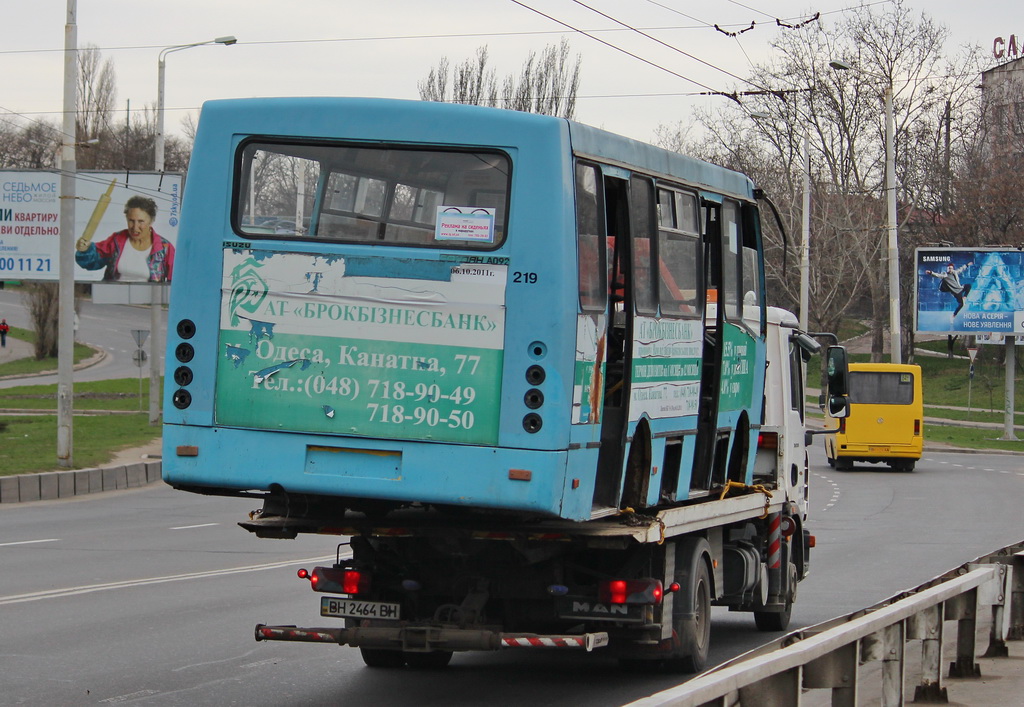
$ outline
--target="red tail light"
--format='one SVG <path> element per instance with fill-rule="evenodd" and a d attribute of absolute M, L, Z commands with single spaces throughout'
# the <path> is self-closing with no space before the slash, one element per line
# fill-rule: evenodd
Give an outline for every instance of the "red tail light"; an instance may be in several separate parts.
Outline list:
<path fill-rule="evenodd" d="M 321 592 L 340 593 L 352 595 L 369 592 L 371 587 L 371 574 L 357 570 L 319 567 L 315 567 L 310 573 L 300 569 L 299 576 L 303 578 L 308 578 L 314 591 Z"/>
<path fill-rule="evenodd" d="M 778 434 L 773 432 L 761 432 L 758 436 L 758 449 L 778 449 Z"/>
<path fill-rule="evenodd" d="M 606 604 L 660 604 L 665 593 L 661 581 L 652 579 L 642 579 L 640 580 L 609 580 L 601 583 L 599 590 L 599 602 Z"/>
<path fill-rule="evenodd" d="M 846 433 L 846 418 L 839 418 L 839 426 L 838 431 L 841 435 Z"/>
<path fill-rule="evenodd" d="M 921 436 L 921 420 L 917 419 L 914 422 L 914 436 Z"/>

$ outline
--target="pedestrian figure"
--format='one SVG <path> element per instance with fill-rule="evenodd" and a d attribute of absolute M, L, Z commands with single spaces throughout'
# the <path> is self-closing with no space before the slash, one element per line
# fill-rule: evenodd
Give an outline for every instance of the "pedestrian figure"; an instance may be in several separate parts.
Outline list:
<path fill-rule="evenodd" d="M 0 348 L 6 348 L 6 341 L 7 335 L 9 331 L 9 326 L 7 323 L 5 318 L 0 319 Z"/>
<path fill-rule="evenodd" d="M 973 261 L 957 269 L 952 262 L 948 263 L 946 271 L 942 273 L 925 270 L 926 274 L 940 278 L 939 289 L 952 295 L 957 302 L 957 308 L 952 312 L 951 318 L 955 317 L 964 306 L 965 300 L 971 289 L 971 284 L 961 285 L 959 277 L 969 266 L 973 265 Z"/>

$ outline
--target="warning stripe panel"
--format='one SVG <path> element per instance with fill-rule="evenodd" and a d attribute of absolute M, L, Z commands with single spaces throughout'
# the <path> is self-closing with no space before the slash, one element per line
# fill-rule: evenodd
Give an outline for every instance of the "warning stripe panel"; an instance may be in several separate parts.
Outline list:
<path fill-rule="evenodd" d="M 530 636 L 506 636 L 502 638 L 502 644 L 506 647 L 517 647 L 521 648 L 540 647 L 555 647 L 582 648 L 586 646 L 586 641 L 584 637 L 552 637 Z"/>

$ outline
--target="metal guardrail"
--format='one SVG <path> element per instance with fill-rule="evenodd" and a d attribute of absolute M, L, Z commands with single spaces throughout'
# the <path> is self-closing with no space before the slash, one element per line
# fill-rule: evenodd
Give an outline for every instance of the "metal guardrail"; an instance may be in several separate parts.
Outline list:
<path fill-rule="evenodd" d="M 852 707 L 858 703 L 862 665 L 881 662 L 881 706 L 900 707 L 907 702 L 904 686 L 910 641 L 920 641 L 920 677 L 913 698 L 915 702 L 948 702 L 942 682 L 944 622 L 957 620 L 955 660 L 950 664 L 948 677 L 980 677 L 975 651 L 979 612 L 986 606 L 993 611 L 986 657 L 1007 657 L 1006 640 L 1024 640 L 1024 541 L 987 555 L 864 610 L 796 631 L 676 687 L 633 702 L 625 707 L 791 707 L 801 703 L 803 693 L 817 689 L 831 690 L 832 707 Z"/>

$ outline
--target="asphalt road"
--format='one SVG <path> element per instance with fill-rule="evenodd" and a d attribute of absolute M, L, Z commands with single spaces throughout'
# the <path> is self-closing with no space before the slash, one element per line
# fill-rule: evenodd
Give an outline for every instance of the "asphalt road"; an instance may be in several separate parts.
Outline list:
<path fill-rule="evenodd" d="M 259 705 L 567 705 L 619 705 L 678 683 L 679 677 L 625 674 L 601 654 L 528 652 L 458 654 L 448 669 L 440 672 L 365 669 L 356 650 L 314 644 L 254 643 L 251 629 L 258 622 L 322 625 L 315 595 L 294 572 L 336 552 L 331 538 L 305 537 L 292 541 L 258 540 L 235 526 L 255 504 L 252 500 L 197 497 L 158 485 L 144 489 L 72 500 L 0 507 L 0 704 Z M 973 558 L 1024 537 L 1024 518 L 1019 509 L 1024 474 L 1015 456 L 927 453 L 913 474 L 896 474 L 883 467 L 862 466 L 849 473 L 829 470 L 818 447 L 812 458 L 812 530 L 817 538 L 810 578 L 801 585 L 791 628 L 809 625 L 871 604 Z M 715 612 L 712 661 L 720 662 L 763 643 L 771 635 L 758 633 L 748 615 Z"/>
<path fill-rule="evenodd" d="M 75 381 L 91 381 L 142 376 L 144 385 L 148 385 L 149 371 L 148 361 L 140 368 L 133 361 L 132 356 L 137 347 L 131 333 L 133 329 L 149 331 L 151 323 L 151 310 L 144 306 L 110 305 L 96 304 L 84 299 L 80 304 L 79 326 L 75 339 L 106 351 L 107 357 L 98 364 L 75 372 Z M 32 328 L 28 312 L 22 300 L 22 292 L 3 289 L 0 293 L 0 316 L 5 317 L 11 326 L 28 329 Z M 32 384 L 50 384 L 58 382 L 55 375 L 35 377 L 28 381 Z M 24 385 L 26 381 L 16 379 L 0 380 L 0 388 Z M 150 343 L 148 339 L 143 346 L 150 355 Z M 162 312 L 163 321 L 166 326 L 166 312 Z"/>

